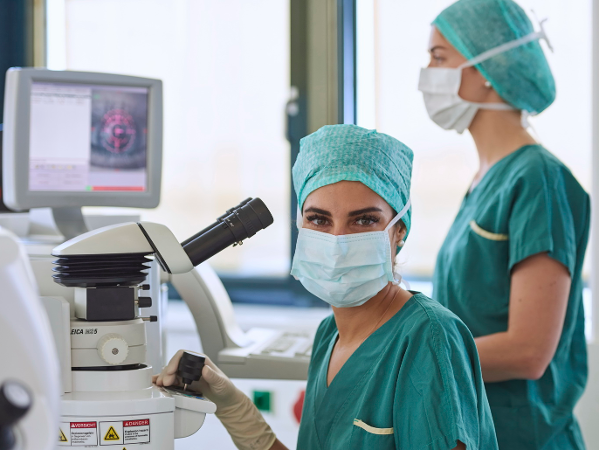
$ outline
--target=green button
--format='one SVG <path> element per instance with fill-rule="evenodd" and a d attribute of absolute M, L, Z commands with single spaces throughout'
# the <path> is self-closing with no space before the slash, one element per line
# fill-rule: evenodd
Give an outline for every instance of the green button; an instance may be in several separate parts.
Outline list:
<path fill-rule="evenodd" d="M 255 405 L 259 410 L 267 412 L 271 412 L 271 391 L 253 391 L 253 400 Z"/>

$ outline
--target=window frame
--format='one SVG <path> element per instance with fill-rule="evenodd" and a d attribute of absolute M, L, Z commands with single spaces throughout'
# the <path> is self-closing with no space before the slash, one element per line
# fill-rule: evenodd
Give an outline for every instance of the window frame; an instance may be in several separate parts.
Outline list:
<path fill-rule="evenodd" d="M 286 137 L 290 144 L 290 172 L 299 152 L 300 139 L 324 125 L 341 123 L 356 124 L 356 0 L 290 0 L 290 82 L 292 94 L 286 106 Z M 306 307 L 327 305 L 309 292 L 290 275 L 283 277 L 244 277 L 219 274 L 232 302 Z M 290 189 L 290 217 L 295 225 L 298 211 L 297 199 L 291 184 Z M 293 259 L 298 235 L 297 226 L 291 225 L 290 254 Z M 311 84 L 315 78 L 327 80 L 326 90 Z M 334 53 L 335 59 L 325 59 L 320 56 Z M 329 19 L 335 14 L 335 20 L 314 20 L 324 18 Z"/>
<path fill-rule="evenodd" d="M 356 0 L 290 0 L 290 83 L 292 95 L 286 106 L 286 137 L 290 144 L 290 171 L 299 153 L 300 139 L 324 125 L 342 123 L 355 124 L 356 120 Z M 282 277 L 242 276 L 218 273 L 233 302 L 302 306 L 326 306 L 323 302 L 305 290 L 301 284 L 290 275 Z M 14 14 L 6 19 L 12 25 L 25 23 L 29 26 L 18 28 L 25 31 L 19 40 L 20 46 L 13 46 L 11 55 L 24 59 L 12 59 L 7 67 L 17 65 L 28 66 L 32 65 L 45 66 L 48 42 L 46 25 L 48 0 L 42 1 L 42 7 L 33 0 L 27 0 L 17 6 Z M 292 185 L 290 191 L 290 217 L 295 225 L 298 206 Z M 292 225 L 290 236 L 290 254 L 293 259 L 299 230 Z M 7 31 L 15 36 L 16 30 Z"/>

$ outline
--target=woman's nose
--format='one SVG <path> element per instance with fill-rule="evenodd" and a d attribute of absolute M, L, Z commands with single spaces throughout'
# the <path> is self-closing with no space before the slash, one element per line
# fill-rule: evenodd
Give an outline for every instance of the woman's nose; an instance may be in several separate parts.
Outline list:
<path fill-rule="evenodd" d="M 331 230 L 331 234 L 335 236 L 350 234 L 350 232 L 346 226 L 344 225 L 334 225 Z"/>

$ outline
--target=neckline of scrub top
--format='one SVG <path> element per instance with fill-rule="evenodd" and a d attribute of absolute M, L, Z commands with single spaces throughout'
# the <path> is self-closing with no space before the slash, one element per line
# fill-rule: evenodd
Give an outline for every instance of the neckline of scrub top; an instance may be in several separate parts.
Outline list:
<path fill-rule="evenodd" d="M 493 179 L 493 172 L 497 171 L 499 166 L 500 167 L 506 164 L 510 161 L 515 157 L 523 152 L 527 149 L 533 147 L 540 147 L 542 144 L 527 144 L 520 147 L 514 151 L 505 156 L 499 160 L 491 166 L 477 185 L 473 188 L 467 191 L 464 198 L 465 200 L 473 197 L 474 193 L 481 191 L 480 186 L 489 183 L 490 180 Z"/>
<path fill-rule="evenodd" d="M 390 326 L 389 324 L 394 323 L 403 313 L 409 303 L 416 301 L 414 298 L 425 295 L 417 291 L 407 290 L 414 295 L 412 295 L 397 312 L 366 338 L 342 366 L 329 385 L 327 385 L 327 376 L 333 349 L 339 337 L 339 331 L 336 324 L 336 330 L 329 344 L 326 355 L 326 362 L 324 374 L 322 372 L 319 382 L 324 388 L 322 392 L 325 393 L 329 390 L 335 381 L 353 359 L 355 359 L 361 355 L 356 356 L 365 345 L 367 342 L 372 341 L 374 336 L 380 334 L 381 330 Z"/>

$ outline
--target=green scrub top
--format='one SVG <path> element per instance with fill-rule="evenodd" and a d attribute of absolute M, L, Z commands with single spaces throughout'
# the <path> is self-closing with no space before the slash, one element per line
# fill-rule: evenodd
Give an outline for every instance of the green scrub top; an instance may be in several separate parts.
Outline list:
<path fill-rule="evenodd" d="M 405 305 L 388 321 L 378 329 L 356 350 L 342 367 L 328 387 L 327 374 L 330 358 L 338 333 L 334 317 L 330 316 L 323 320 L 316 334 L 309 371 L 307 388 L 301 421 L 297 448 L 302 450 L 355 449 L 447 450 L 455 448 L 457 439 L 464 442 L 469 450 L 493 450 L 497 448 L 493 422 L 485 394 L 476 347 L 468 329 L 456 316 L 436 302 L 419 293 L 415 293 Z"/>
<path fill-rule="evenodd" d="M 540 380 L 515 380 L 485 384 L 501 450 L 538 449 L 585 449 L 573 409 L 586 386 L 587 366 L 581 272 L 589 232 L 590 210 L 589 197 L 570 172 L 556 157 L 538 144 L 521 148 L 493 165 L 481 181 L 464 199 L 457 216 L 439 253 L 434 276 L 434 298 L 463 320 L 475 337 L 507 331 L 508 323 L 511 271 L 514 265 L 530 256 L 545 252 L 568 268 L 572 281 L 564 327 L 555 356 Z"/>

